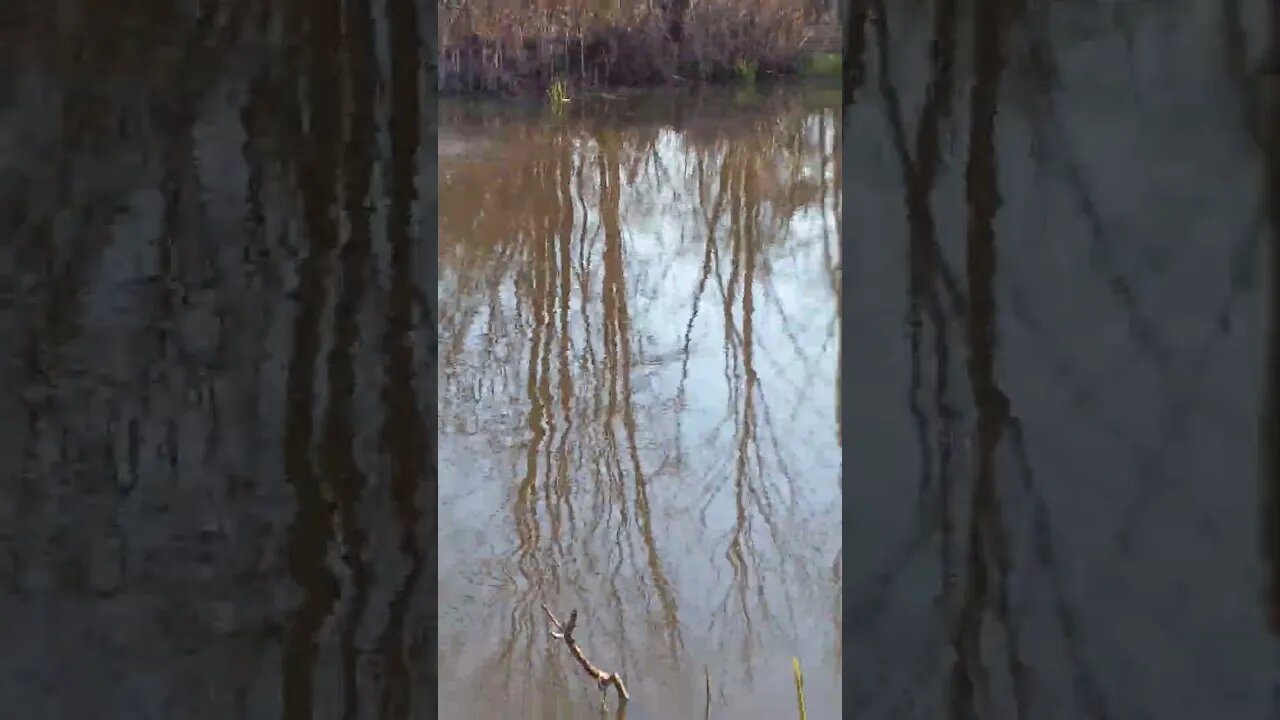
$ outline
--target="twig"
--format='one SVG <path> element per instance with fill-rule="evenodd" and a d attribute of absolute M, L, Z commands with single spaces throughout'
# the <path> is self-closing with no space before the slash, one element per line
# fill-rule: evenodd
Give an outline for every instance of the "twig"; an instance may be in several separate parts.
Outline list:
<path fill-rule="evenodd" d="M 709 720 L 710 716 L 711 700 L 711 683 L 709 675 L 709 668 L 704 663 L 704 675 L 706 691 L 706 702 L 704 712 L 704 720 Z"/>
<path fill-rule="evenodd" d="M 573 636 L 578 618 L 578 613 L 576 609 L 572 610 L 567 623 L 562 625 L 544 602 L 542 607 L 554 629 L 548 631 L 553 638 L 563 640 L 571 653 L 588 675 L 595 679 L 602 690 L 611 684 L 617 689 L 620 701 L 624 704 L 629 701 L 629 694 L 621 677 L 616 673 L 607 672 L 597 667 L 588 660 Z"/>

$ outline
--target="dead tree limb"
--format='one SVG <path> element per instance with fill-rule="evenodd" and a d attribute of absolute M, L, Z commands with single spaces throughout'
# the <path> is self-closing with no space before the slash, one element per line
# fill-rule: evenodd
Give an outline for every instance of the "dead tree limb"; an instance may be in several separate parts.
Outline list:
<path fill-rule="evenodd" d="M 573 634 L 578 618 L 578 613 L 576 609 L 571 611 L 568 621 L 562 625 L 545 603 L 541 605 L 554 629 L 548 631 L 553 638 L 562 640 L 584 671 L 596 681 L 602 690 L 609 685 L 613 685 L 617 691 L 620 698 L 620 702 L 624 704 L 629 701 L 629 694 L 620 675 L 602 670 L 589 661 L 574 638 Z"/>

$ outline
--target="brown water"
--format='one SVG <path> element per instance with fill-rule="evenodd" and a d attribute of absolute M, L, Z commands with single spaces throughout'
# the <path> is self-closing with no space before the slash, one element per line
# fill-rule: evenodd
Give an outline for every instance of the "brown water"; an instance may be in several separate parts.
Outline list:
<path fill-rule="evenodd" d="M 452 718 L 597 718 L 600 696 L 563 645 L 549 638 L 543 603 L 562 618 L 579 609 L 578 641 L 593 664 L 621 674 L 631 694 L 628 718 L 702 718 L 709 700 L 713 718 L 797 718 L 791 658 L 804 665 L 809 718 L 839 718 L 840 463 L 835 378 L 838 359 L 838 87 L 647 93 L 615 99 L 577 98 L 563 114 L 474 105 L 443 105 L 440 134 L 440 714 Z"/>
<path fill-rule="evenodd" d="M 1280 606 L 1277 602 L 1276 339 L 1280 302 L 1275 243 L 1280 242 L 1280 74 L 1268 82 L 1251 73 L 1280 40 L 1280 4 L 1263 2 L 938 2 L 868 4 L 878 11 L 863 37 L 861 84 L 849 84 L 844 132 L 847 379 L 845 531 L 846 713 L 858 719 L 1259 719 L 1280 717 Z"/>

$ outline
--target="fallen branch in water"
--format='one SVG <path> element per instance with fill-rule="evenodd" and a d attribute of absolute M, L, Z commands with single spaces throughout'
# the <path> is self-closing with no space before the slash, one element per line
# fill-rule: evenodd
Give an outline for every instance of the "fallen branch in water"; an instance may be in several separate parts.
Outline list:
<path fill-rule="evenodd" d="M 576 609 L 572 611 L 567 622 L 562 625 L 544 602 L 541 607 L 547 615 L 554 629 L 548 631 L 553 638 L 563 640 L 571 653 L 587 674 L 596 680 L 601 689 L 605 689 L 611 683 L 616 689 L 620 698 L 620 702 L 624 704 L 629 700 L 629 694 L 620 676 L 616 673 L 607 672 L 597 667 L 588 660 L 580 647 L 573 637 L 573 633 L 577 623 L 578 613 Z"/>

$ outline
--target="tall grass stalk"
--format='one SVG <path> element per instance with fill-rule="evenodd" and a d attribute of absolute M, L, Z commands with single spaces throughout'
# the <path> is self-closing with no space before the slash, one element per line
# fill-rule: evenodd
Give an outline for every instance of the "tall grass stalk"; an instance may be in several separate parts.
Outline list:
<path fill-rule="evenodd" d="M 800 663 L 798 659 L 793 657 L 793 669 L 796 688 L 799 714 L 800 720 L 807 720 L 803 682 L 803 676 Z"/>

